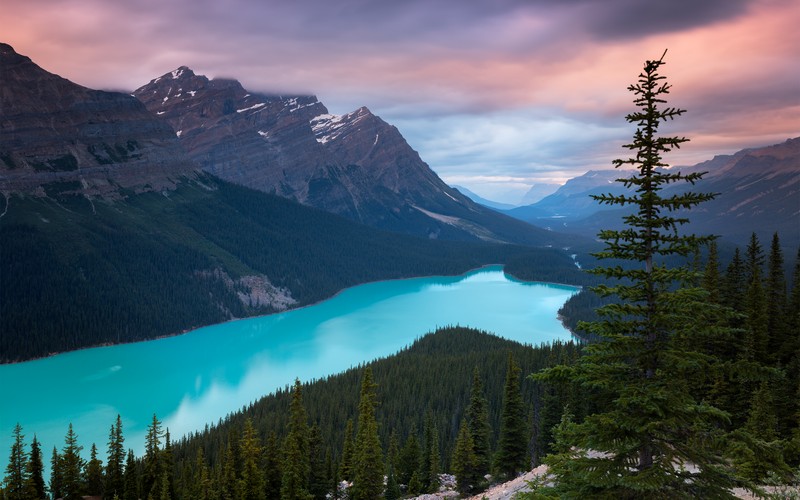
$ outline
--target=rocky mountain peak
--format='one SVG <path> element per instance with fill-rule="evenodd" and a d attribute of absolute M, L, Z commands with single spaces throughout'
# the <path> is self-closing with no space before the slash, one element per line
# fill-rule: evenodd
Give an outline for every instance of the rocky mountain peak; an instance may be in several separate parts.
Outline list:
<path fill-rule="evenodd" d="M 0 105 L 3 111 L 3 119 L 0 123 L 0 134 L 3 138 L 0 149 L 0 189 L 6 192 L 28 192 L 43 193 L 42 186 L 57 183 L 88 195 L 118 196 L 120 187 L 146 190 L 171 188 L 178 177 L 195 172 L 195 165 L 186 156 L 169 125 L 154 118 L 138 100 L 127 94 L 89 89 L 46 71 L 24 56 L 17 54 L 10 45 L 0 45 Z"/>

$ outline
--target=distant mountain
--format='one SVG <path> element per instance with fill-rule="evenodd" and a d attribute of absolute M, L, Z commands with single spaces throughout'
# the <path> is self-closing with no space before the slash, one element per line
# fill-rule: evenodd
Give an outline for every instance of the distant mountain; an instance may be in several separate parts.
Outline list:
<path fill-rule="evenodd" d="M 559 184 L 554 184 L 541 183 L 532 185 L 516 206 L 523 206 L 535 203 L 558 190 L 562 186 Z"/>
<path fill-rule="evenodd" d="M 671 167 L 685 173 L 703 171 L 707 172 L 703 179 L 690 189 L 695 191 L 717 193 L 716 199 L 700 205 L 687 214 L 691 221 L 691 231 L 716 234 L 734 243 L 743 244 L 754 231 L 763 242 L 768 241 L 774 232 L 778 231 L 784 244 L 794 246 L 800 244 L 800 154 L 800 138 L 793 138 L 779 144 L 743 150 L 731 155 L 722 155 L 690 167 Z M 541 226 L 587 235 L 595 234 L 602 228 L 620 227 L 624 209 L 601 206 L 589 197 L 593 194 L 624 192 L 624 186 L 614 182 L 624 172 L 610 170 L 590 172 L 570 180 L 555 193 L 532 205 L 511 210 L 508 214 Z M 664 190 L 665 195 L 684 191 L 687 186 L 673 185 Z"/>
<path fill-rule="evenodd" d="M 570 242 L 564 236 L 530 226 L 476 204 L 441 180 L 408 144 L 397 129 L 373 114 L 365 107 L 344 115 L 332 115 L 314 96 L 262 94 L 246 91 L 238 81 L 205 78 L 183 66 L 150 82 L 133 92 L 151 112 L 164 119 L 173 127 L 189 155 L 207 171 L 225 180 L 292 199 L 375 227 L 432 238 L 510 242 L 537 245 L 567 246 Z"/>
<path fill-rule="evenodd" d="M 121 188 L 138 192 L 174 188 L 177 180 L 185 176 L 195 175 L 196 165 L 186 156 L 171 127 L 155 117 L 135 98 L 126 94 L 93 90 L 80 86 L 40 68 L 27 57 L 17 54 L 10 45 L 0 43 L 0 108 L 2 112 L 0 123 L 0 192 L 41 192 L 45 184 L 59 182 L 62 189 L 82 194 L 119 197 Z"/>
<path fill-rule="evenodd" d="M 497 210 L 509 210 L 514 208 L 517 206 L 515 205 L 497 202 L 484 198 L 465 187 L 456 185 L 451 186 L 466 196 L 476 203 Z"/>
<path fill-rule="evenodd" d="M 538 202 L 530 205 L 518 207 L 504 213 L 540 226 L 556 229 L 562 227 L 564 221 L 573 221 L 587 217 L 597 212 L 601 207 L 589 196 L 593 194 L 610 193 L 618 194 L 624 192 L 624 187 L 614 181 L 624 175 L 624 172 L 613 170 L 589 171 L 582 175 L 569 180 L 552 194 L 543 198 Z"/>

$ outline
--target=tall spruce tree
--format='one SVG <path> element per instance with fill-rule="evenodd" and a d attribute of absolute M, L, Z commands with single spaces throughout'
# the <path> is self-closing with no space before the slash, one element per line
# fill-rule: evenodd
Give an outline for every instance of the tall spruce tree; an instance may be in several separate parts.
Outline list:
<path fill-rule="evenodd" d="M 473 381 L 470 396 L 470 402 L 465 412 L 465 416 L 468 429 L 472 439 L 475 457 L 475 472 L 481 479 L 489 473 L 491 461 L 491 450 L 490 446 L 491 428 L 489 421 L 489 416 L 488 403 L 484 394 L 482 381 L 476 366 L 473 373 Z"/>
<path fill-rule="evenodd" d="M 46 498 L 46 488 L 44 478 L 44 469 L 43 458 L 40 444 L 37 439 L 36 435 L 34 435 L 31 446 L 28 462 L 28 468 L 27 488 L 30 499 L 37 500 L 41 500 Z"/>
<path fill-rule="evenodd" d="M 60 459 L 60 470 L 62 481 L 62 491 L 64 500 L 79 500 L 84 493 L 82 472 L 84 468 L 84 462 L 80 454 L 83 448 L 78 442 L 71 422 L 68 427 L 68 431 L 65 437 L 65 444 Z"/>
<path fill-rule="evenodd" d="M 63 498 L 63 484 L 62 463 L 60 455 L 56 447 L 54 446 L 51 457 L 51 469 L 49 487 L 52 498 Z"/>
<path fill-rule="evenodd" d="M 688 381 L 713 366 L 715 359 L 693 349 L 720 332 L 697 322 L 708 292 L 691 284 L 699 282 L 689 260 L 699 246 L 708 243 L 713 237 L 680 234 L 680 227 L 689 221 L 678 212 L 712 199 L 715 195 L 690 191 L 664 196 L 661 189 L 672 183 L 694 184 L 705 174 L 665 170 L 662 155 L 686 142 L 687 138 L 657 136 L 660 124 L 682 115 L 686 111 L 664 105 L 671 87 L 657 71 L 664 63 L 663 57 L 646 62 L 637 82 L 629 87 L 637 109 L 625 118 L 638 126 L 631 143 L 624 146 L 634 153 L 627 159 L 614 160 L 615 167 L 630 165 L 636 169 L 632 176 L 617 180 L 633 193 L 595 196 L 601 204 L 633 206 L 634 212 L 624 217 L 625 228 L 599 232 L 606 248 L 596 257 L 626 261 L 630 264 L 595 268 L 592 273 L 618 281 L 594 287 L 600 296 L 616 296 L 620 302 L 600 308 L 601 320 L 580 326 L 603 339 L 587 347 L 577 363 L 547 369 L 536 377 L 543 380 L 576 382 L 599 393 L 608 403 L 606 411 L 589 415 L 580 423 L 567 425 L 560 435 L 571 445 L 545 460 L 550 464 L 558 494 L 568 497 L 647 498 L 697 497 L 727 498 L 735 483 L 712 432 L 727 420 L 727 414 L 696 398 Z M 683 258 L 685 265 L 672 267 L 664 262 L 668 259 Z"/>
<path fill-rule="evenodd" d="M 108 498 L 112 498 L 116 494 L 121 498 L 124 493 L 124 477 L 123 472 L 125 459 L 124 438 L 122 428 L 121 416 L 118 414 L 114 424 L 112 424 L 109 434 L 105 480 L 105 494 Z"/>
<path fill-rule="evenodd" d="M 351 494 L 352 500 L 372 500 L 381 496 L 384 488 L 383 480 L 384 472 L 383 454 L 378 434 L 378 427 L 375 415 L 377 404 L 376 385 L 373 380 L 372 370 L 369 366 L 364 369 L 361 389 L 353 468 L 353 484 Z"/>
<path fill-rule="evenodd" d="M 482 479 L 478 472 L 478 462 L 475 450 L 474 441 L 468 425 L 466 419 L 461 424 L 454 448 L 452 460 L 452 470 L 456 478 L 457 490 L 464 496 L 473 493 Z"/>
<path fill-rule="evenodd" d="M 85 472 L 86 484 L 85 489 L 88 494 L 92 496 L 102 496 L 103 492 L 103 487 L 104 481 L 102 461 L 97 456 L 97 449 L 95 444 L 93 442 L 90 452 L 90 460 L 86 463 Z"/>
<path fill-rule="evenodd" d="M 13 440 L 5 477 L 5 498 L 9 500 L 25 500 L 27 497 L 28 463 L 28 455 L 25 449 L 24 436 L 21 425 L 17 423 L 14 428 L 13 433 Z"/>
<path fill-rule="evenodd" d="M 240 451 L 242 462 L 242 466 L 238 497 L 242 500 L 265 500 L 265 483 L 264 472 L 262 466 L 262 448 L 251 419 L 247 418 L 245 421 L 244 428 L 240 440 Z"/>
<path fill-rule="evenodd" d="M 276 432 L 274 431 L 268 435 L 265 445 L 265 488 L 267 500 L 276 500 L 280 498 L 282 474 L 281 465 L 281 458 L 279 442 Z"/>
<path fill-rule="evenodd" d="M 127 454 L 125 467 L 123 475 L 124 483 L 124 493 L 121 497 L 125 500 L 136 500 L 140 498 L 139 473 L 137 469 L 133 450 L 129 449 Z"/>
<path fill-rule="evenodd" d="M 309 467 L 307 414 L 303 403 L 301 382 L 296 378 L 290 405 L 289 427 L 288 434 L 284 442 L 283 474 L 281 484 L 281 500 L 309 500 L 311 496 L 308 490 Z"/>
<path fill-rule="evenodd" d="M 154 413 L 151 422 L 147 429 L 145 439 L 145 455 L 143 459 L 142 495 L 151 495 L 155 499 L 159 497 L 161 493 L 162 464 L 161 441 L 163 436 L 162 423 Z"/>
<path fill-rule="evenodd" d="M 495 468 L 501 476 L 510 479 L 514 477 L 525 468 L 527 451 L 528 436 L 526 426 L 525 408 L 520 390 L 520 369 L 514 360 L 512 355 L 509 351 L 506 377 L 505 381 L 500 426 L 500 432 L 495 460 Z"/>

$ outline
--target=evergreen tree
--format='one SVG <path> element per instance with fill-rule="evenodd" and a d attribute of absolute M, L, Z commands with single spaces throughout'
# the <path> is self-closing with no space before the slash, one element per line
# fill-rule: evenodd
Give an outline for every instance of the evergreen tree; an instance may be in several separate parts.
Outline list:
<path fill-rule="evenodd" d="M 555 479 L 557 493 L 569 497 L 643 498 L 656 497 L 729 497 L 734 481 L 712 432 L 728 415 L 694 397 L 689 379 L 713 368 L 714 359 L 691 348 L 705 343 L 705 338 L 719 332 L 695 321 L 704 307 L 705 291 L 692 285 L 697 279 L 689 265 L 671 267 L 665 263 L 666 257 L 687 259 L 712 237 L 679 234 L 679 228 L 689 220 L 676 211 L 688 209 L 713 198 L 713 195 L 688 191 L 664 197 L 661 192 L 666 185 L 679 182 L 695 183 L 704 173 L 684 174 L 663 169 L 662 155 L 685 142 L 686 138 L 657 136 L 659 124 L 683 114 L 684 110 L 663 106 L 670 86 L 658 72 L 664 57 L 656 61 L 647 61 L 637 83 L 630 86 L 638 110 L 628 115 L 627 120 L 638 125 L 633 142 L 625 146 L 634 152 L 628 160 L 615 160 L 615 166 L 631 165 L 637 169 L 633 176 L 617 180 L 635 191 L 631 194 L 596 196 L 600 203 L 625 206 L 632 205 L 635 211 L 624 217 L 624 229 L 600 231 L 607 247 L 596 256 L 627 261 L 631 264 L 595 268 L 593 273 L 619 282 L 594 288 L 602 296 L 617 296 L 621 302 L 600 308 L 601 320 L 581 326 L 604 340 L 588 346 L 576 364 L 551 368 L 539 375 L 539 379 L 573 381 L 597 391 L 608 406 L 606 411 L 589 415 L 580 423 L 569 426 L 565 435 L 570 446 L 546 460 Z M 598 452 L 600 456 L 588 456 L 587 450 Z M 686 468 L 692 463 L 696 470 Z"/>
<path fill-rule="evenodd" d="M 355 448 L 354 424 L 352 419 L 348 419 L 345 427 L 343 447 L 342 450 L 342 457 L 339 470 L 339 475 L 342 480 L 351 481 L 353 477 L 354 456 Z"/>
<path fill-rule="evenodd" d="M 389 465 L 388 469 L 387 476 L 386 490 L 384 494 L 384 500 L 398 500 L 402 495 L 401 491 L 394 472 L 394 465 Z"/>
<path fill-rule="evenodd" d="M 310 468 L 309 487 L 309 491 L 315 500 L 324 500 L 328 491 L 328 483 L 327 470 L 325 466 L 325 456 L 323 453 L 323 439 L 321 430 L 319 426 L 315 424 L 311 428 L 309 432 L 309 464 Z"/>
<path fill-rule="evenodd" d="M 296 378 L 290 406 L 289 431 L 284 443 L 283 472 L 281 486 L 281 499 L 286 500 L 308 500 L 311 496 L 308 490 L 309 464 L 308 443 L 308 431 L 307 416 L 302 397 L 302 389 L 299 379 Z"/>
<path fill-rule="evenodd" d="M 491 427 L 489 423 L 489 418 L 488 403 L 484 394 L 483 387 L 477 367 L 475 367 L 473 375 L 473 380 L 470 397 L 470 402 L 465 413 L 466 420 L 473 443 L 476 462 L 475 465 L 477 474 L 481 479 L 489 473 L 491 452 L 490 445 Z"/>
<path fill-rule="evenodd" d="M 85 491 L 92 496 L 102 496 L 103 492 L 103 484 L 104 482 L 102 461 L 98 459 L 96 446 L 93 442 L 90 452 L 90 459 L 86 464 L 85 472 L 86 482 Z"/>
<path fill-rule="evenodd" d="M 154 413 L 146 432 L 145 443 L 145 455 L 143 459 L 142 495 L 152 495 L 155 500 L 160 496 L 161 490 L 160 482 L 163 471 L 162 467 L 161 444 L 163 433 L 160 421 Z"/>
<path fill-rule="evenodd" d="M 378 435 L 378 427 L 375 415 L 377 404 L 376 385 L 373 380 L 371 367 L 367 366 L 364 370 L 361 389 L 358 420 L 353 467 L 353 483 L 351 496 L 352 500 L 370 500 L 380 497 L 384 488 L 383 480 L 384 472 L 384 466 L 380 441 Z"/>
<path fill-rule="evenodd" d="M 115 495 L 122 497 L 124 494 L 124 477 L 123 473 L 125 458 L 124 440 L 122 428 L 122 423 L 120 415 L 118 414 L 115 422 L 110 428 L 107 456 L 105 493 L 107 497 L 111 498 Z"/>
<path fill-rule="evenodd" d="M 432 411 L 429 409 L 426 413 L 423 432 L 423 438 L 422 457 L 420 463 L 419 475 L 423 492 L 433 492 L 438 486 L 438 477 L 434 481 L 434 476 L 438 475 L 438 440 L 436 428 Z M 435 484 L 432 485 L 432 479 Z M 434 461 L 434 454 L 436 459 Z"/>
<path fill-rule="evenodd" d="M 36 500 L 42 500 L 46 498 L 46 488 L 44 478 L 44 469 L 43 458 L 40 445 L 35 434 L 31 444 L 31 450 L 29 456 L 27 471 L 28 470 L 27 487 L 29 498 Z"/>
<path fill-rule="evenodd" d="M 282 473 L 281 468 L 281 451 L 276 433 L 273 430 L 267 438 L 265 445 L 265 459 L 264 463 L 265 477 L 265 490 L 267 500 L 277 500 L 280 498 Z"/>
<path fill-rule="evenodd" d="M 766 294 L 763 287 L 760 267 L 751 267 L 750 278 L 745 297 L 745 342 L 743 354 L 746 360 L 764 364 L 768 364 L 769 358 L 768 350 L 770 341 L 769 337 Z"/>
<path fill-rule="evenodd" d="M 744 292 L 747 286 L 747 281 L 745 273 L 745 268 L 739 248 L 736 248 L 732 259 L 726 269 L 722 285 L 721 299 L 723 304 L 731 308 L 737 312 L 744 312 Z"/>
<path fill-rule="evenodd" d="M 784 273 L 784 261 L 778 233 L 774 233 L 771 244 L 768 265 L 766 285 L 767 313 L 767 329 L 769 333 L 769 344 L 768 349 L 773 361 L 778 361 L 785 365 L 791 358 L 791 352 L 783 349 L 787 344 L 791 336 L 788 326 L 787 310 L 788 304 L 786 279 Z"/>
<path fill-rule="evenodd" d="M 24 437 L 21 426 L 18 422 L 13 429 L 13 441 L 7 467 L 4 481 L 5 485 L 5 498 L 9 500 L 26 500 L 28 491 L 27 484 L 29 476 L 28 467 L 28 455 L 25 449 Z"/>
<path fill-rule="evenodd" d="M 527 435 L 524 403 L 520 391 L 520 369 L 514 361 L 513 356 L 509 352 L 506 378 L 503 396 L 503 404 L 501 414 L 500 431 L 495 466 L 500 475 L 508 479 L 514 478 L 526 465 L 525 460 L 527 452 Z"/>
<path fill-rule="evenodd" d="M 717 245 L 716 241 L 711 241 L 709 245 L 709 253 L 707 262 L 703 273 L 702 286 L 708 294 L 707 301 L 713 304 L 720 304 L 720 281 L 718 255 Z"/>
<path fill-rule="evenodd" d="M 401 451 L 399 456 L 398 473 L 398 481 L 402 484 L 406 485 L 410 488 L 411 479 L 414 473 L 420 469 L 422 453 L 417 436 L 416 426 L 412 428 Z M 419 492 L 419 490 L 413 490 L 413 492 Z"/>
<path fill-rule="evenodd" d="M 482 478 L 478 473 L 478 460 L 475 450 L 473 438 L 465 419 L 461 425 L 455 445 L 452 460 L 452 469 L 456 478 L 457 490 L 464 496 L 473 493 L 480 482 Z"/>
<path fill-rule="evenodd" d="M 174 478 L 174 470 L 175 466 L 171 440 L 168 427 L 165 431 L 164 440 L 164 447 L 161 453 L 161 457 L 160 461 L 161 467 L 161 479 L 160 496 L 163 498 L 166 494 L 171 498 L 175 497 Z"/>
<path fill-rule="evenodd" d="M 251 419 L 246 418 L 240 442 L 240 450 L 242 462 L 242 473 L 239 499 L 244 500 L 265 500 L 265 480 L 261 462 L 262 454 L 262 449 Z"/>
<path fill-rule="evenodd" d="M 80 455 L 83 447 L 78 445 L 77 436 L 74 432 L 72 424 L 70 422 L 65 439 L 65 444 L 60 459 L 60 471 L 62 479 L 62 491 L 64 500 L 80 500 L 84 491 L 83 487 L 82 474 L 84 467 L 84 461 Z"/>
<path fill-rule="evenodd" d="M 63 490 L 63 482 L 62 463 L 61 458 L 55 446 L 51 456 L 51 471 L 49 487 L 53 499 L 59 498 L 63 498 L 64 495 Z"/>
<path fill-rule="evenodd" d="M 134 455 L 132 450 L 129 449 L 127 454 L 125 467 L 123 475 L 124 485 L 124 492 L 123 496 L 124 500 L 136 500 L 140 498 L 139 491 L 139 479 Z"/>

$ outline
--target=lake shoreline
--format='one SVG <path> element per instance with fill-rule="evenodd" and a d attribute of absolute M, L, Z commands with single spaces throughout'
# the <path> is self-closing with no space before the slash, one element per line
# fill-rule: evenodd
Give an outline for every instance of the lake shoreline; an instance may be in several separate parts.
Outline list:
<path fill-rule="evenodd" d="M 461 273 L 449 275 L 445 274 L 423 275 L 364 282 L 341 289 L 329 296 L 318 301 L 265 314 L 259 314 L 238 318 L 233 318 L 220 322 L 194 326 L 179 332 L 165 334 L 145 339 L 135 340 L 127 342 L 105 342 L 64 351 L 51 352 L 46 355 L 20 360 L 5 362 L 0 362 L 0 366 L 32 362 L 51 358 L 59 355 L 86 350 L 147 342 L 176 337 L 189 334 L 199 329 L 218 325 L 222 325 L 237 321 L 271 316 L 315 306 L 332 299 L 352 288 L 368 284 L 395 281 L 401 281 L 428 278 L 435 278 L 439 277 L 446 278 L 460 277 L 494 267 L 500 267 L 506 276 L 523 283 L 539 283 L 549 285 L 563 286 L 581 289 L 582 285 L 541 281 L 528 281 L 505 271 L 505 264 L 493 263 L 473 268 Z M 563 325 L 575 337 L 584 341 L 580 335 Z M 559 321 L 564 324 L 560 316 Z"/>

